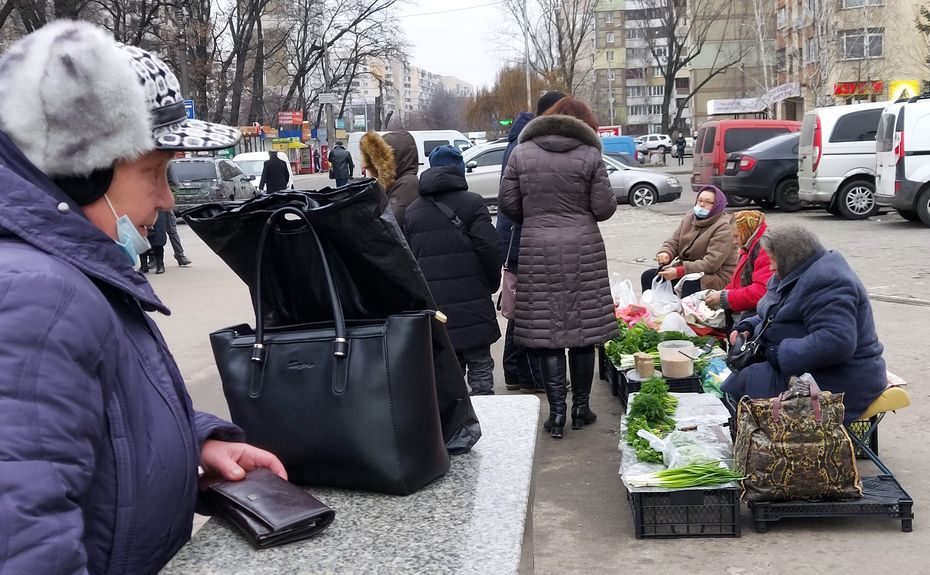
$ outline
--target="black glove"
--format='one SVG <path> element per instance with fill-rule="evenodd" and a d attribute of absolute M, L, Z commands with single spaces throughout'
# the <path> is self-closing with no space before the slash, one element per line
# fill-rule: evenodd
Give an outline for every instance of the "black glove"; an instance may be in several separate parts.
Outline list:
<path fill-rule="evenodd" d="M 769 344 L 765 349 L 765 356 L 767 360 L 776 370 L 780 370 L 780 366 L 778 356 L 778 344 Z"/>

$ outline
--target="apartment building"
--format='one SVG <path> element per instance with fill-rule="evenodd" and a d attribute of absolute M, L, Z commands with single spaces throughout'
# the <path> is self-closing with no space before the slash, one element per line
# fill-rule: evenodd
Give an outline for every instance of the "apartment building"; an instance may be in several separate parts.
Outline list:
<path fill-rule="evenodd" d="M 338 90 L 348 91 L 348 115 L 353 128 L 372 128 L 371 124 L 360 121 L 359 115 L 366 117 L 374 113 L 376 102 L 379 96 L 382 116 L 392 114 L 393 119 L 402 120 L 427 109 L 437 88 L 445 85 L 443 77 L 412 65 L 407 60 L 396 58 L 369 60 L 361 65 L 357 76 L 350 84 L 337 87 Z M 473 95 L 473 86 L 452 78 L 451 86 L 461 92 L 468 92 L 469 96 Z"/>
<path fill-rule="evenodd" d="M 626 0 L 600 0 L 595 11 L 595 20 L 593 74 L 593 94 L 592 107 L 601 125 L 625 125 L 627 116 L 624 97 L 625 33 L 623 26 L 623 6 Z"/>
<path fill-rule="evenodd" d="M 441 76 L 441 85 L 444 90 L 454 96 L 464 98 L 474 98 L 476 89 L 474 85 L 452 76 Z"/>
<path fill-rule="evenodd" d="M 926 60 L 928 53 L 927 40 L 916 28 L 915 22 L 921 2 L 916 0 L 777 0 L 776 71 L 780 82 L 798 82 L 802 88 L 799 96 L 782 102 L 779 109 L 780 118 L 801 119 L 806 111 L 815 107 L 855 102 L 891 100 L 920 93 L 929 71 Z"/>

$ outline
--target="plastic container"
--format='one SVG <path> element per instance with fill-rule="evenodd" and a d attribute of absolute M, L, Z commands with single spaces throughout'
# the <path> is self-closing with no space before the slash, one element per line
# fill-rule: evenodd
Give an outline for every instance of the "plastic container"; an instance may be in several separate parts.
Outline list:
<path fill-rule="evenodd" d="M 756 531 L 762 533 L 766 532 L 770 523 L 789 518 L 853 517 L 858 518 L 889 518 L 901 521 L 901 531 L 910 533 L 914 515 L 912 509 L 913 501 L 892 475 L 881 475 L 873 477 L 862 477 L 863 493 L 862 498 L 838 501 L 822 501 L 816 502 L 800 501 L 765 503 L 767 502 L 752 502 L 748 504 L 752 514 Z"/>
<path fill-rule="evenodd" d="M 663 342 L 658 344 L 658 350 L 663 372 L 667 378 L 686 378 L 694 375 L 694 363 L 691 358 L 696 357 L 699 353 L 697 348 L 690 341 L 682 341 L 675 340 Z"/>
<path fill-rule="evenodd" d="M 708 489 L 676 490 L 653 492 L 629 492 L 629 499 L 633 514 L 636 539 L 652 538 L 741 537 L 741 521 L 739 489 L 735 487 L 717 489 Z"/>

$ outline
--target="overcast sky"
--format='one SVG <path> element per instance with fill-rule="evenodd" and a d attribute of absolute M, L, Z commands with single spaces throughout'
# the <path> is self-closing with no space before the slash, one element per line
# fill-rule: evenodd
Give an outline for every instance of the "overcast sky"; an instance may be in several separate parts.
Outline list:
<path fill-rule="evenodd" d="M 478 86 L 493 84 L 497 71 L 516 54 L 506 48 L 506 41 L 501 35 L 507 28 L 499 1 L 489 0 L 410 0 L 410 5 L 401 10 L 401 22 L 406 32 L 413 64 L 430 72 L 454 76 Z"/>

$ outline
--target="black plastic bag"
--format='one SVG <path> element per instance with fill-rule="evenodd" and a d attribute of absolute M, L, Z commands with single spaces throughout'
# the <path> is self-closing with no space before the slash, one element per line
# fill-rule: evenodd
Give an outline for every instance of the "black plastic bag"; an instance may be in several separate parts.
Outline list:
<path fill-rule="evenodd" d="M 295 206 L 306 213 L 320 237 L 334 273 L 336 285 L 342 299 L 346 319 L 376 319 L 403 312 L 437 308 L 418 265 L 391 213 L 375 180 L 366 180 L 336 189 L 280 192 L 250 200 L 242 204 L 207 204 L 185 211 L 182 215 L 193 231 L 248 285 L 254 300 L 255 256 L 262 228 L 270 215 L 284 205 Z M 284 222 L 282 232 L 274 234 L 268 254 L 272 257 L 264 265 L 266 272 L 262 287 L 266 326 L 280 326 L 331 320 L 331 314 L 323 282 L 322 270 L 309 235 L 300 222 Z M 440 414 L 446 448 L 453 454 L 468 451 L 482 434 L 457 359 L 445 329 L 433 329 L 433 355 Z"/>

